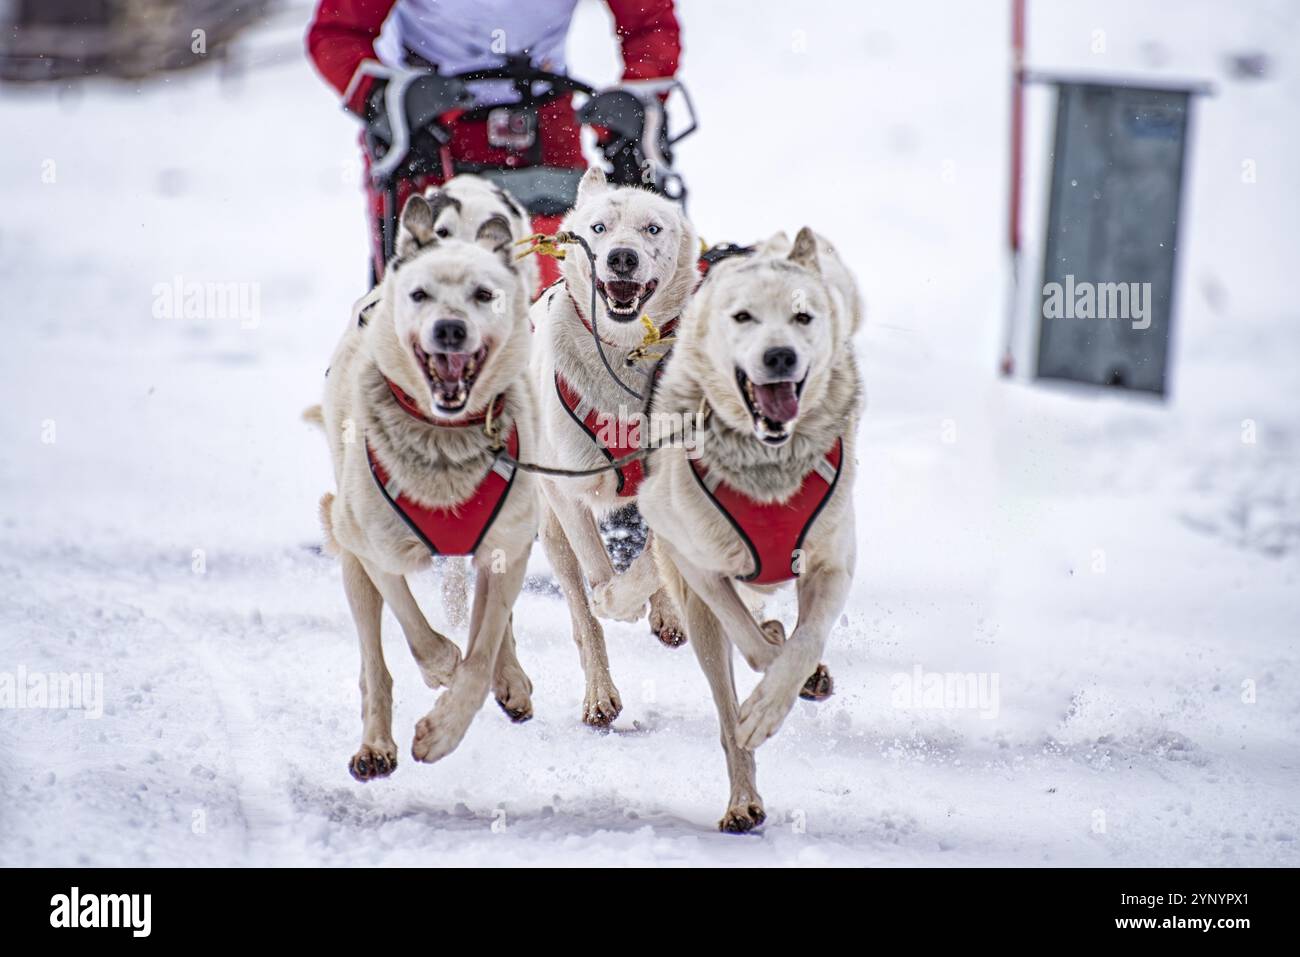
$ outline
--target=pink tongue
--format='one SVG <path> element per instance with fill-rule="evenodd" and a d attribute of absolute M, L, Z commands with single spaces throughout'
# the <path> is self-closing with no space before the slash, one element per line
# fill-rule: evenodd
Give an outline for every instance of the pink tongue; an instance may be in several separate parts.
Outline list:
<path fill-rule="evenodd" d="M 453 383 L 460 380 L 470 356 L 465 353 L 434 353 L 432 357 L 434 361 L 434 365 L 439 377 L 446 382 Z"/>
<path fill-rule="evenodd" d="M 798 416 L 799 401 L 795 382 L 780 382 L 766 385 L 754 385 L 754 395 L 759 411 L 767 418 L 779 423 L 790 422 Z"/>

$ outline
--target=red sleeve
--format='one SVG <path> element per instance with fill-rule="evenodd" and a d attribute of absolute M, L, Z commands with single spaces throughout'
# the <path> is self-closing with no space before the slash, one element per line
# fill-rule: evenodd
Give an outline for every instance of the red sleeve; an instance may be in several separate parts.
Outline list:
<path fill-rule="evenodd" d="M 675 15 L 673 0 L 606 0 L 615 20 L 617 35 L 620 39 L 624 63 L 623 80 L 641 80 L 673 77 L 676 71 L 681 50 L 679 28 Z"/>
<path fill-rule="evenodd" d="M 396 0 L 320 0 L 306 36 L 308 53 L 320 74 L 342 95 L 347 97 L 345 107 L 361 115 L 372 80 L 364 77 L 353 90 L 349 90 L 355 73 L 364 61 L 377 59 L 374 43 Z"/>

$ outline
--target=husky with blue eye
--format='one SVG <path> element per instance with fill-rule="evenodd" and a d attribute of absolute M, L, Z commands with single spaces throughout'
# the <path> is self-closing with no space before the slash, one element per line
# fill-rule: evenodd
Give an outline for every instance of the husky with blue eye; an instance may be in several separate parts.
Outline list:
<path fill-rule="evenodd" d="M 571 469 L 596 469 L 640 448 L 641 398 L 650 385 L 649 374 L 666 347 L 647 343 L 671 338 L 685 304 L 697 284 L 698 239 L 679 205 L 647 189 L 611 186 L 597 167 L 583 176 L 574 208 L 561 226 L 586 242 L 566 246 L 561 280 L 545 291 L 531 310 L 538 340 L 531 366 L 546 460 Z M 545 479 L 541 482 L 547 507 L 542 523 L 542 542 L 569 607 L 586 683 L 581 720 L 594 727 L 606 727 L 620 714 L 622 702 L 610 674 L 599 617 L 635 622 L 648 612 L 651 629 L 665 644 L 678 645 L 686 637 L 673 604 L 659 584 L 649 547 L 618 576 L 601 537 L 597 519 L 634 503 L 644 467 L 638 462 L 591 477 Z"/>

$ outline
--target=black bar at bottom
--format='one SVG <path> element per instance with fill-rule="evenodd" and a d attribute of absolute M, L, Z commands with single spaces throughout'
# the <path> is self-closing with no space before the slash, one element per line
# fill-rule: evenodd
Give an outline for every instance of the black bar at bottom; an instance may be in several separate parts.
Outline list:
<path fill-rule="evenodd" d="M 360 870 L 12 869 L 0 872 L 0 913 L 6 944 L 31 939 L 52 942 L 75 933 L 78 943 L 274 943 L 383 946 L 391 934 L 429 932 L 431 945 L 483 928 L 483 943 L 517 946 L 556 931 L 584 950 L 598 939 L 616 950 L 650 934 L 672 948 L 715 935 L 732 945 L 747 936 L 768 934 L 775 924 L 800 936 L 873 931 L 926 944 L 981 939 L 1049 943 L 1104 939 L 1183 944 L 1198 939 L 1229 947 L 1274 936 L 1291 924 L 1283 912 L 1295 874 L 1284 870 L 955 869 L 951 870 L 578 870 Z"/>

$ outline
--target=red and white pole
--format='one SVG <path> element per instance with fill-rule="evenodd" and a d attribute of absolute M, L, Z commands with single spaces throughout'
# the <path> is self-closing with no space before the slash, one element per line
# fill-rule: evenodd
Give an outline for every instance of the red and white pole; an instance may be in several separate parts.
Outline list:
<path fill-rule="evenodd" d="M 1024 102 L 1026 0 L 1012 0 L 1012 77 L 1010 131 L 1010 159 L 1008 236 L 1011 272 L 1011 287 L 1007 307 L 1006 338 L 1001 365 L 1001 373 L 1006 377 L 1014 372 L 1013 342 L 1019 290 L 1019 273 L 1021 246 L 1021 218 Z"/>

